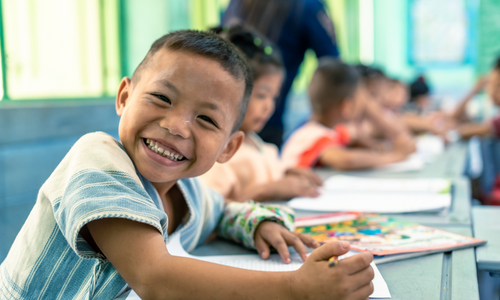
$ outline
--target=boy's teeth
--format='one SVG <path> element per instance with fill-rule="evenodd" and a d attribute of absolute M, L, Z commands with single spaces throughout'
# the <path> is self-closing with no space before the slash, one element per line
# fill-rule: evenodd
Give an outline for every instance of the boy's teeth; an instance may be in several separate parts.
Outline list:
<path fill-rule="evenodd" d="M 153 143 L 153 141 L 149 139 L 146 139 L 147 146 L 152 150 L 157 153 L 174 161 L 182 160 L 184 158 L 182 155 L 170 153 L 169 151 L 160 147 L 159 148 L 157 143 Z"/>

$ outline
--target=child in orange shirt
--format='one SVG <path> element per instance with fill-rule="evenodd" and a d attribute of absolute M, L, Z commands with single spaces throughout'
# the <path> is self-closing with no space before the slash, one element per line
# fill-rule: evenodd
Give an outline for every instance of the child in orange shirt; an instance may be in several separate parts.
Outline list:
<path fill-rule="evenodd" d="M 318 67 L 313 76 L 309 89 L 309 95 L 313 111 L 312 115 L 309 121 L 294 132 L 289 138 L 282 149 L 282 158 L 287 166 L 305 167 L 326 166 L 336 169 L 343 170 L 368 169 L 376 166 L 404 160 L 414 149 L 403 143 L 394 143 L 392 150 L 381 152 L 363 149 L 349 149 L 345 147 L 349 142 L 349 138 L 339 124 L 343 124 L 356 118 L 360 112 L 366 109 L 364 99 L 365 88 L 360 80 L 360 75 L 356 69 L 333 58 L 322 58 L 318 63 Z"/>

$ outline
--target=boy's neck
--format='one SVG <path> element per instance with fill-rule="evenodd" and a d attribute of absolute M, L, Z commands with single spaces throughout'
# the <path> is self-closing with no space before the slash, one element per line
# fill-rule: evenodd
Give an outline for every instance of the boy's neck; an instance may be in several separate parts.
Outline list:
<path fill-rule="evenodd" d="M 177 180 L 172 183 L 152 183 L 159 195 L 163 205 L 164 210 L 168 217 L 168 234 L 171 234 L 181 225 L 184 218 L 189 211 L 189 209 L 185 198 L 179 188 L 176 184 Z"/>
<path fill-rule="evenodd" d="M 321 124 L 326 127 L 331 128 L 340 123 L 342 121 L 337 119 L 339 118 L 335 118 L 330 115 L 326 114 L 319 114 L 313 113 L 311 120 L 312 120 Z"/>
<path fill-rule="evenodd" d="M 165 195 L 176 185 L 177 181 L 176 179 L 175 181 L 163 183 L 156 183 L 152 182 L 152 184 L 155 188 L 160 196 Z"/>

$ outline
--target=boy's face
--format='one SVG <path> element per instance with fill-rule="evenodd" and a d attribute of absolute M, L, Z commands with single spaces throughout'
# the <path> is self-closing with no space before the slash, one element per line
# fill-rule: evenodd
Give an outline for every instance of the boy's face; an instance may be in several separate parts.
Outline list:
<path fill-rule="evenodd" d="M 367 101 L 373 101 L 375 100 L 369 99 L 371 96 L 367 88 L 361 83 L 357 87 L 355 93 L 350 101 L 344 101 L 343 105 L 345 111 L 343 114 L 346 122 L 360 119 L 362 115 L 366 105 Z"/>
<path fill-rule="evenodd" d="M 238 114 L 238 108 L 244 92 L 244 81 L 236 79 L 221 67 L 219 63 L 204 57 L 187 52 L 160 49 L 140 72 L 136 83 L 127 78 L 122 79 L 118 93 L 116 105 L 117 113 L 121 117 L 119 127 L 119 136 L 127 152 L 142 175 L 153 183 L 171 183 L 178 179 L 198 176 L 209 170 L 216 161 L 224 162 L 230 158 L 238 148 L 243 138 L 243 132 L 230 133 Z"/>
<path fill-rule="evenodd" d="M 486 88 L 487 92 L 489 96 L 492 100 L 495 105 L 500 106 L 500 70 L 493 70 L 490 75 L 489 77 L 488 84 Z"/>

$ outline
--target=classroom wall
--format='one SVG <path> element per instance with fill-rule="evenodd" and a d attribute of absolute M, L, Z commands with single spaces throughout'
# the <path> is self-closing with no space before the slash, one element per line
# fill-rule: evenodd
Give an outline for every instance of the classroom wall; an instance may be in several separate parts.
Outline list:
<path fill-rule="evenodd" d="M 38 191 L 42 185 L 72 146 L 81 136 L 89 132 L 103 131 L 117 137 L 118 131 L 118 117 L 115 112 L 114 99 L 106 99 L 99 102 L 92 101 L 72 103 L 68 102 L 63 103 L 39 104 L 35 103 L 29 104 L 4 106 L 0 108 L 0 263 L 5 257 L 10 247 L 36 200 Z"/>
<path fill-rule="evenodd" d="M 420 74 L 424 74 L 433 88 L 433 92 L 438 96 L 444 95 L 458 99 L 474 83 L 476 76 L 476 67 L 474 63 L 452 67 L 431 67 L 421 68 L 411 65 L 408 58 L 408 44 L 409 36 L 408 9 L 409 1 L 391 0 L 378 0 L 374 2 L 374 37 L 375 41 L 374 50 L 374 65 L 382 67 L 389 75 L 400 79 L 409 82 L 413 80 Z"/>

